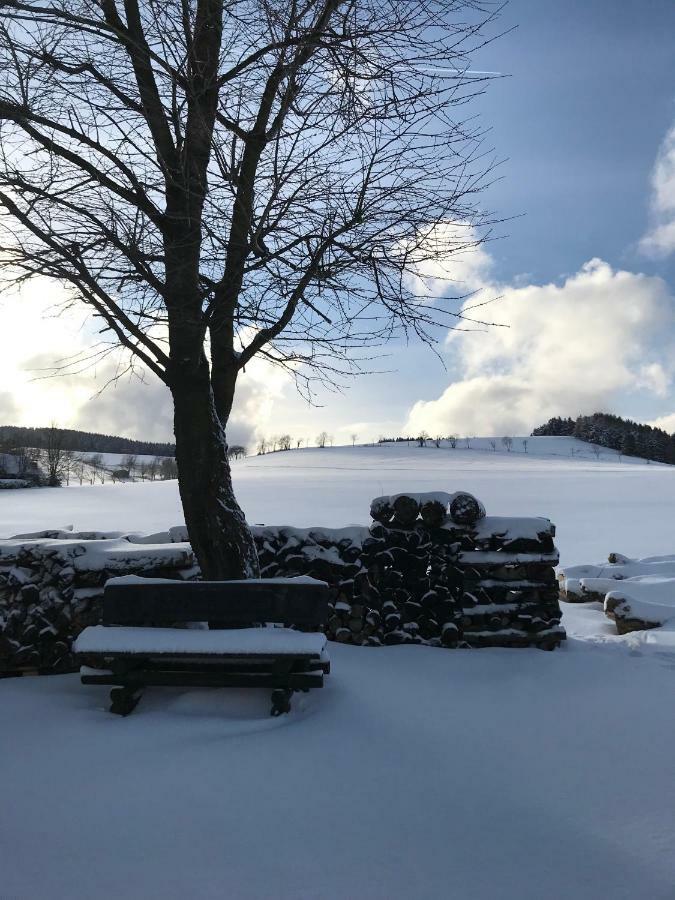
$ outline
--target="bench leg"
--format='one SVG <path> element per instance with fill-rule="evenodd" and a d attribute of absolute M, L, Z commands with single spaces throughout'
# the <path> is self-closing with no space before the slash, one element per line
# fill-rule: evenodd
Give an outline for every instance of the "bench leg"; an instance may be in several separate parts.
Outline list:
<path fill-rule="evenodd" d="M 291 698 L 293 693 L 293 689 L 275 689 L 272 693 L 272 704 L 271 715 L 275 717 L 290 712 L 291 706 Z"/>
<path fill-rule="evenodd" d="M 136 708 L 141 696 L 141 691 L 140 687 L 133 686 L 133 687 L 126 686 L 113 688 L 110 693 L 111 704 L 109 710 L 112 713 L 123 716 L 129 715 Z"/>

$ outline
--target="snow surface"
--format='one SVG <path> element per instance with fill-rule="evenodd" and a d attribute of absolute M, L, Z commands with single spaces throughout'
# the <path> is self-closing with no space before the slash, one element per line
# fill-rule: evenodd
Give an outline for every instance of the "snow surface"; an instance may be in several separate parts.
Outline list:
<path fill-rule="evenodd" d="M 79 653 L 136 653 L 179 654 L 186 653 L 211 655 L 220 654 L 312 654 L 321 655 L 326 645 L 326 636 L 321 633 L 305 633 L 286 628 L 269 627 L 216 630 L 196 630 L 175 628 L 111 626 L 92 626 L 85 629 L 76 640 L 74 650 Z"/>
<path fill-rule="evenodd" d="M 599 603 L 563 604 L 568 640 L 561 650 L 445 650 L 411 645 L 373 649 L 331 644 L 332 671 L 323 690 L 295 696 L 291 715 L 270 719 L 269 691 L 148 689 L 135 713 L 124 720 L 107 713 L 107 689 L 81 686 L 77 675 L 0 680 L 0 870 L 0 895 L 25 900 L 86 900 L 91 897 L 262 900 L 542 900 L 671 900 L 675 894 L 675 718 L 671 713 L 675 674 L 675 630 L 672 626 L 620 636 Z M 370 499 L 387 493 L 467 490 L 482 499 L 490 516 L 549 517 L 557 526 L 556 542 L 566 564 L 605 558 L 619 547 L 632 556 L 673 553 L 672 511 L 675 500 L 675 469 L 632 461 L 570 453 L 574 439 L 530 438 L 527 453 L 392 446 L 293 451 L 244 460 L 234 466 L 235 485 L 250 521 L 297 526 L 367 524 Z M 163 531 L 182 520 L 175 483 L 149 483 L 0 493 L 0 536 L 76 522 L 76 529 Z"/>
<path fill-rule="evenodd" d="M 77 675 L 0 681 L 0 715 L 7 726 L 0 733 L 2 895 L 18 899 L 89 900 L 91 896 L 215 900 L 352 900 L 542 900 L 672 900 L 675 881 L 675 811 L 673 803 L 675 724 L 668 701 L 675 677 L 675 658 L 609 636 L 604 646 L 595 639 L 569 639 L 567 649 L 550 653 L 534 650 L 449 651 L 416 646 L 373 649 L 331 645 L 332 671 L 321 691 L 295 695 L 291 715 L 272 720 L 267 691 L 148 689 L 135 713 L 123 720 L 106 712 L 107 688 L 81 687 Z"/>
<path fill-rule="evenodd" d="M 675 502 L 675 467 L 657 465 L 608 453 L 595 460 L 587 445 L 572 438 L 529 438 L 528 453 L 424 447 L 408 444 L 304 449 L 251 457 L 234 463 L 233 476 L 238 497 L 249 522 L 305 528 L 370 524 L 369 509 L 373 497 L 395 493 L 467 490 L 484 502 L 488 516 L 547 517 L 558 526 L 556 540 L 564 565 L 603 557 L 620 547 L 634 556 L 673 552 L 671 511 Z M 64 523 L 74 523 L 77 530 L 164 531 L 183 522 L 176 481 L 41 488 L 0 493 L 0 537 L 47 528 L 63 528 Z"/>

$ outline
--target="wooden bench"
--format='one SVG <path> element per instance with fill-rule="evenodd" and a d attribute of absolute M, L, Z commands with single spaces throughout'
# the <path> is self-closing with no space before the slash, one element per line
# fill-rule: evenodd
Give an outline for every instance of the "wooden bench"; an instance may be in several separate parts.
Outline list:
<path fill-rule="evenodd" d="M 104 588 L 102 625 L 88 627 L 78 636 L 73 648 L 81 662 L 81 683 L 112 685 L 110 712 L 126 716 L 136 707 L 145 686 L 271 687 L 273 716 L 289 711 L 292 692 L 323 687 L 323 676 L 330 671 L 325 635 L 319 630 L 326 620 L 329 589 L 324 583 L 307 578 L 217 582 L 184 582 L 128 576 L 109 580 Z M 193 623 L 193 627 L 176 627 Z"/>

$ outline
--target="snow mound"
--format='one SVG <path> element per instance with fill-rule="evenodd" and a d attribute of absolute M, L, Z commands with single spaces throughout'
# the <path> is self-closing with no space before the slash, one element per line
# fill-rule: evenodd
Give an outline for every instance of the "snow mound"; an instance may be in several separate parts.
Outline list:
<path fill-rule="evenodd" d="M 656 556 L 639 559 L 632 559 L 620 554 L 610 554 L 608 564 L 568 566 L 560 570 L 559 577 L 563 599 L 569 602 L 601 602 L 607 616 L 615 621 L 620 634 L 675 622 L 675 555 Z"/>

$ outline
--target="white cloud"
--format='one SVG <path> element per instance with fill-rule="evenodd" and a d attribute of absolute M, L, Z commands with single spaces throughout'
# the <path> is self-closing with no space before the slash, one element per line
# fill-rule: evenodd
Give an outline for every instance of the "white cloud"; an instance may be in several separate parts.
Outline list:
<path fill-rule="evenodd" d="M 661 257 L 666 256 L 675 251 L 675 124 L 667 133 L 660 147 L 651 177 L 651 189 L 650 211 L 652 223 L 650 228 L 640 241 L 640 249 L 649 256 Z"/>
<path fill-rule="evenodd" d="M 173 441 L 173 411 L 171 398 L 168 388 L 152 374 L 145 372 L 142 380 L 135 376 L 125 376 L 88 400 L 75 411 L 76 427 L 92 431 L 138 437 L 146 440 Z M 227 430 L 227 438 L 230 444 L 241 444 L 252 448 L 257 433 L 266 426 L 276 403 L 281 397 L 289 378 L 283 373 L 271 370 L 270 365 L 261 364 L 247 366 L 247 372 L 240 377 L 232 413 Z M 112 374 L 112 365 L 110 372 L 99 372 L 99 383 L 105 384 L 107 375 Z M 93 392 L 90 379 L 89 395 Z"/>
<path fill-rule="evenodd" d="M 168 390 L 154 375 L 139 367 L 140 378 L 135 375 L 125 375 L 109 384 L 116 374 L 117 361 L 110 357 L 75 374 L 45 377 L 58 362 L 89 351 L 95 342 L 87 307 L 75 306 L 55 314 L 55 307 L 66 299 L 66 293 L 56 284 L 46 280 L 37 280 L 21 288 L 21 292 L 6 295 L 0 305 L 0 424 L 44 425 L 53 421 L 60 426 L 116 434 L 148 440 L 171 441 L 173 437 L 171 397 Z M 254 360 L 240 378 L 227 436 L 230 443 L 252 444 L 256 434 L 267 425 L 291 380 L 289 375 L 262 360 Z"/>
<path fill-rule="evenodd" d="M 675 433 L 675 413 L 671 413 L 657 418 L 646 423 L 651 426 L 662 429 L 670 434 Z"/>
<path fill-rule="evenodd" d="M 493 260 L 479 240 L 477 233 L 472 226 L 464 223 L 444 222 L 429 228 L 420 246 L 412 252 L 411 271 L 408 276 L 408 287 L 417 294 L 433 297 L 448 296 L 464 296 L 480 289 L 488 282 Z"/>
<path fill-rule="evenodd" d="M 673 300 L 665 283 L 659 278 L 613 269 L 606 263 L 595 258 L 559 285 L 493 286 L 485 291 L 502 295 L 495 309 L 510 327 L 478 332 L 450 332 L 447 343 L 464 378 L 450 384 L 437 400 L 417 402 L 410 412 L 405 430 L 410 434 L 424 429 L 434 434 L 484 434 L 526 433 L 553 415 L 573 415 L 614 409 L 624 396 L 639 389 L 664 396 L 670 383 L 671 372 L 668 361 L 672 356 L 673 314 Z"/>

